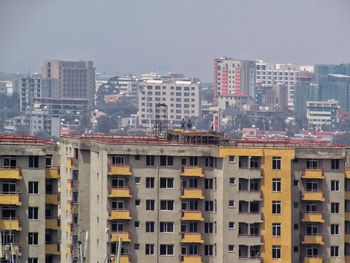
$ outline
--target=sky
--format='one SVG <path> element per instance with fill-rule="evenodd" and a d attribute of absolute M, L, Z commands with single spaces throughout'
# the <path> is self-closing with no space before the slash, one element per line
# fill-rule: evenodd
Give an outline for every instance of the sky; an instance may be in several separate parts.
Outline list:
<path fill-rule="evenodd" d="M 54 58 L 72 60 L 94 60 L 96 71 L 111 75 L 128 73 L 155 72 L 163 73 L 167 72 L 182 73 L 199 78 L 203 81 L 212 81 L 214 58 L 223 56 L 241 59 L 262 59 L 268 62 L 307 64 L 350 62 L 350 0 L 166 0 L 0 0 L 0 72 L 29 73 L 40 72 L 43 59 Z"/>

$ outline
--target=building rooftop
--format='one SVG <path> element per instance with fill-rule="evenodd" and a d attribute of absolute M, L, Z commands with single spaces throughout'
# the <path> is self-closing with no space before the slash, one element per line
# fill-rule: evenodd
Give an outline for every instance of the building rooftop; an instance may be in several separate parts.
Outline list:
<path fill-rule="evenodd" d="M 34 136 L 26 135 L 8 135 L 0 134 L 0 144 L 5 145 L 11 144 L 16 145 L 20 144 L 37 145 L 52 145 L 57 143 L 53 140 L 41 139 Z"/>

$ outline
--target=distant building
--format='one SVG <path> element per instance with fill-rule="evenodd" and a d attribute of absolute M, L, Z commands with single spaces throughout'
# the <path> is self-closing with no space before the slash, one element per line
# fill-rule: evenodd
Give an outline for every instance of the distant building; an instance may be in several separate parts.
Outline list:
<path fill-rule="evenodd" d="M 31 135 L 35 135 L 39 132 L 47 132 L 49 136 L 59 138 L 61 134 L 60 133 L 60 118 L 58 117 L 54 117 L 48 114 L 47 110 L 37 109 L 35 109 L 30 112 L 26 115 L 29 117 L 29 131 Z"/>
<path fill-rule="evenodd" d="M 154 123 L 155 117 L 156 104 L 163 103 L 168 106 L 168 122 L 175 127 L 180 125 L 182 119 L 190 119 L 194 117 L 199 117 L 201 108 L 200 103 L 200 84 L 199 80 L 182 76 L 177 76 L 171 75 L 168 76 L 148 78 L 140 82 L 141 87 L 139 105 L 138 117 L 139 125 L 145 127 L 149 127 L 149 122 Z"/>
<path fill-rule="evenodd" d="M 13 81 L 0 81 L 0 94 L 8 95 L 12 95 L 13 93 Z"/>
<path fill-rule="evenodd" d="M 283 84 L 276 84 L 276 83 L 272 85 L 259 85 L 256 89 L 256 101 L 257 105 L 262 106 L 270 107 L 271 109 L 279 111 L 284 111 L 288 110 L 288 89 L 287 85 Z"/>
<path fill-rule="evenodd" d="M 322 129 L 323 125 L 331 128 L 334 129 L 338 127 L 339 119 L 339 107 L 338 102 L 334 100 L 329 100 L 331 101 L 308 101 L 307 104 L 307 117 L 309 125 L 310 126 L 314 128 Z"/>
<path fill-rule="evenodd" d="M 230 58 L 218 58 L 214 60 L 214 98 L 218 100 L 223 100 L 227 101 L 227 97 L 231 97 L 235 95 L 239 94 L 253 98 L 255 97 L 255 61 L 241 60 L 234 59 Z"/>
<path fill-rule="evenodd" d="M 320 99 L 323 100 L 329 100 L 334 99 L 338 101 L 342 111 L 350 112 L 350 75 L 338 74 L 329 74 L 326 76 L 320 76 L 317 80 L 319 85 Z"/>
<path fill-rule="evenodd" d="M 44 78 L 58 80 L 58 85 L 53 88 L 51 86 L 51 93 L 48 97 L 67 98 L 71 98 L 88 99 L 88 108 L 91 109 L 94 107 L 95 95 L 95 69 L 92 61 L 72 61 L 52 60 L 48 60 L 43 63 L 42 73 Z"/>
<path fill-rule="evenodd" d="M 319 99 L 319 85 L 315 83 L 300 83 L 302 82 L 298 83 L 294 86 L 294 110 L 295 114 L 301 116 L 305 116 L 306 112 L 307 101 L 318 101 Z"/>
<path fill-rule="evenodd" d="M 283 84 L 287 86 L 288 90 L 288 99 L 291 104 L 293 102 L 294 90 L 293 88 L 297 81 L 300 70 L 300 66 L 293 64 L 281 64 L 267 63 L 262 60 L 256 60 L 256 82 L 258 83 L 270 85 L 275 84 Z"/>
<path fill-rule="evenodd" d="M 140 85 L 138 79 L 134 76 L 130 75 L 127 75 L 123 76 L 117 76 L 110 79 L 109 82 L 110 84 L 114 84 L 118 92 L 127 95 L 131 98 L 131 101 L 137 105 L 138 103 L 138 98 L 140 87 Z"/>

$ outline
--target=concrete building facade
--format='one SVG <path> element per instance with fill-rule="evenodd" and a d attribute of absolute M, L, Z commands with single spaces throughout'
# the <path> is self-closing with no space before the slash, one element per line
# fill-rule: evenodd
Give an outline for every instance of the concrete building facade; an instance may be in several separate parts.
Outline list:
<path fill-rule="evenodd" d="M 65 209 L 62 214 L 62 245 L 61 254 L 62 262 L 70 262 L 75 259 L 79 260 L 78 245 L 81 241 L 86 252 L 86 262 L 102 262 L 109 256 L 114 263 L 117 252 L 117 241 L 121 239 L 121 262 L 184 262 L 188 263 L 211 262 L 306 262 L 348 262 L 350 258 L 350 198 L 348 194 L 350 190 L 349 155 L 347 148 L 316 144 L 297 144 L 274 141 L 225 141 L 221 134 L 179 130 L 171 132 L 167 140 L 158 140 L 153 138 L 100 136 L 68 137 L 61 139 L 61 204 Z"/>
<path fill-rule="evenodd" d="M 220 100 L 225 100 L 225 97 L 228 97 L 239 94 L 243 94 L 252 98 L 256 97 L 255 96 L 256 68 L 255 61 L 241 60 L 222 57 L 224 58 L 218 58 L 214 60 L 214 98 L 219 101 Z"/>
<path fill-rule="evenodd" d="M 156 105 L 159 103 L 168 105 L 168 121 L 175 127 L 180 125 L 182 119 L 189 119 L 199 117 L 201 112 L 200 85 L 199 80 L 180 76 L 181 77 L 171 75 L 166 77 L 156 77 L 144 80 L 140 83 L 141 89 L 139 97 L 138 111 L 139 121 L 139 125 L 145 127 L 149 127 L 149 123 L 153 124 L 156 118 Z"/>
<path fill-rule="evenodd" d="M 332 129 L 336 129 L 338 127 L 339 121 L 339 107 L 340 109 L 338 102 L 334 100 L 331 100 L 327 101 L 307 101 L 307 112 L 306 116 L 308 120 L 309 125 L 312 127 L 321 129 L 324 125 Z"/>
<path fill-rule="evenodd" d="M 48 97 L 67 98 L 72 98 L 87 99 L 89 108 L 92 109 L 94 105 L 95 101 L 95 69 L 92 61 L 72 61 L 52 60 L 44 61 L 42 69 L 42 74 L 44 78 L 56 80 L 58 81 L 58 85 L 51 89 L 52 94 Z"/>
<path fill-rule="evenodd" d="M 12 254 L 14 262 L 51 262 L 56 263 L 60 262 L 60 223 L 58 207 L 59 205 L 59 185 L 60 171 L 58 165 L 58 149 L 55 143 L 51 141 L 40 140 L 30 136 L 22 136 L 0 135 L 0 185 L 1 189 L 0 200 L 0 229 L 2 245 L 1 250 L 2 262 L 9 262 Z"/>

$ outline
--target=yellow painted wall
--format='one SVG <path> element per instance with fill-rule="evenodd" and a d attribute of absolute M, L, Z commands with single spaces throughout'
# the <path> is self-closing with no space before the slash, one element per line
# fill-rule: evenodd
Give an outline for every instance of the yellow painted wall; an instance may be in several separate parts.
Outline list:
<path fill-rule="evenodd" d="M 258 156 L 262 157 L 261 167 L 263 172 L 262 183 L 263 205 L 262 203 L 263 225 L 262 229 L 263 243 L 262 254 L 264 262 L 280 262 L 287 263 L 292 262 L 292 204 L 292 187 L 293 183 L 292 174 L 292 161 L 295 156 L 295 149 L 289 149 L 249 148 L 233 148 L 226 147 L 220 149 L 219 153 L 220 157 L 235 156 Z M 281 200 L 281 215 L 272 215 L 272 200 Z M 272 260 L 272 245 L 281 245 L 281 260 Z M 272 193 L 272 178 L 281 178 L 281 192 L 277 193 Z M 272 237 L 272 223 L 281 223 L 281 237 Z M 281 157 L 281 170 L 272 170 L 272 157 Z"/>
<path fill-rule="evenodd" d="M 262 210 L 264 219 L 263 226 L 263 256 L 264 262 L 283 262 L 285 263 L 292 262 L 292 214 L 292 187 L 293 183 L 292 176 L 292 161 L 295 155 L 295 151 L 292 149 L 264 149 L 264 161 L 262 162 L 263 176 L 262 188 L 263 196 L 263 210 Z M 272 200 L 281 200 L 281 215 L 272 215 Z M 272 260 L 272 245 L 281 245 L 281 260 Z M 272 178 L 281 178 L 281 192 L 277 193 L 272 193 Z M 281 237 L 272 237 L 272 223 L 281 223 Z M 281 157 L 281 170 L 272 170 L 272 157 Z"/>

